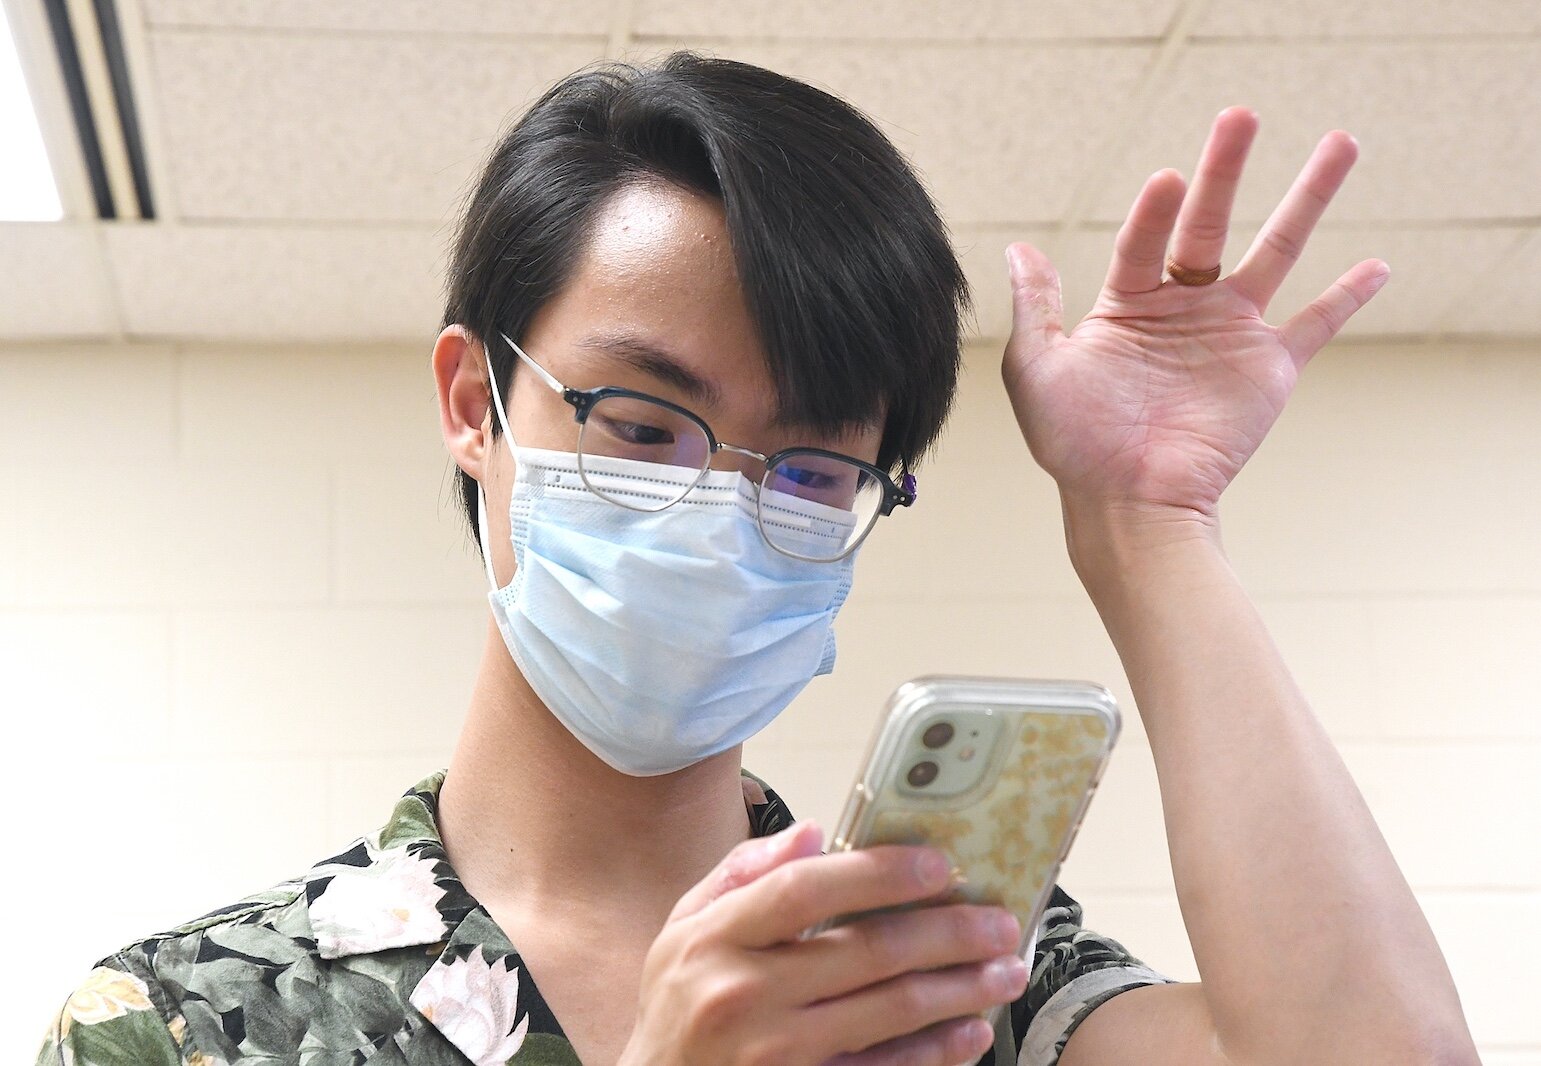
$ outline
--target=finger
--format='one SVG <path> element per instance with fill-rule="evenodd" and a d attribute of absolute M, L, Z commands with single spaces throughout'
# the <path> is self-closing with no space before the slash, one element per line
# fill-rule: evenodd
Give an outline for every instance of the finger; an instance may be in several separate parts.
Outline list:
<path fill-rule="evenodd" d="M 1376 294 L 1389 278 L 1389 268 L 1383 261 L 1374 259 L 1361 262 L 1344 274 L 1319 297 L 1289 319 L 1280 329 L 1280 339 L 1292 356 L 1297 367 L 1301 367 L 1341 330 L 1348 320 Z"/>
<path fill-rule="evenodd" d="M 981 965 L 961 966 L 921 973 L 907 974 L 850 995 L 824 1001 L 805 1008 L 804 1015 L 812 1032 L 840 1033 L 848 1043 L 841 1051 L 856 1052 L 950 1019 L 966 1017 L 1014 1000 L 1024 992 L 1028 978 L 1026 963 L 1013 955 Z"/>
<path fill-rule="evenodd" d="M 801 821 L 771 836 L 749 840 L 734 847 L 712 872 L 686 892 L 676 904 L 669 918 L 671 922 L 697 913 L 714 900 L 765 875 L 769 871 L 787 862 L 819 854 L 822 846 L 822 830 L 813 821 Z"/>
<path fill-rule="evenodd" d="M 1235 195 L 1248 153 L 1258 128 L 1257 114 L 1244 107 L 1231 107 L 1221 112 L 1215 120 L 1203 150 L 1193 183 L 1182 203 L 1172 243 L 1171 254 L 1175 262 L 1190 269 L 1202 271 L 1221 263 Z"/>
<path fill-rule="evenodd" d="M 842 995 L 911 971 L 919 971 L 988 960 L 1017 950 L 1021 943 L 1021 926 L 1009 912 L 997 907 L 951 904 L 868 917 L 824 932 L 801 943 L 784 947 L 778 960 L 794 971 L 808 1001 Z"/>
<path fill-rule="evenodd" d="M 1259 232 L 1228 281 L 1238 291 L 1250 298 L 1262 313 L 1301 254 L 1311 233 L 1357 158 L 1357 142 L 1346 132 L 1336 129 L 1323 137 L 1282 200 Z"/>
<path fill-rule="evenodd" d="M 954 1066 L 959 1063 L 973 1063 L 994 1046 L 994 1033 L 988 1022 L 981 1018 L 959 1019 L 950 1020 L 880 1044 L 859 1052 L 839 1055 L 826 1061 L 822 1066 L 890 1066 L 894 1063 L 904 1063 L 916 1066 Z"/>
<path fill-rule="evenodd" d="M 723 936 L 741 947 L 760 948 L 796 940 L 808 929 L 836 916 L 916 902 L 935 896 L 949 885 L 951 864 L 941 852 L 932 848 L 901 846 L 880 846 L 820 856 L 779 866 L 753 882 L 719 900 L 712 912 Z"/>
<path fill-rule="evenodd" d="M 1026 340 L 1031 352 L 1040 349 L 1047 340 L 1063 335 L 1062 322 L 1062 295 L 1061 282 L 1056 268 L 1040 250 L 1025 242 L 1015 242 L 1007 246 L 1006 253 L 1013 294 L 1013 318 L 1012 337 Z"/>
<path fill-rule="evenodd" d="M 1185 183 L 1180 173 L 1172 169 L 1164 169 L 1148 178 L 1135 200 L 1115 240 L 1115 251 L 1105 282 L 1105 288 L 1119 293 L 1130 294 L 1152 291 L 1161 284 L 1167 245 L 1185 194 Z"/>

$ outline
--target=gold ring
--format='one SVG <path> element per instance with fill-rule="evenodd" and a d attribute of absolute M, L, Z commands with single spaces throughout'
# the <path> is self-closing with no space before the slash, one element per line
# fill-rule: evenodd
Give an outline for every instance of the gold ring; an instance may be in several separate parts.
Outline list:
<path fill-rule="evenodd" d="M 1203 286 L 1213 283 L 1219 278 L 1221 271 L 1221 266 L 1217 264 L 1211 268 L 1204 270 L 1198 270 L 1182 266 L 1169 256 L 1166 261 L 1166 270 L 1171 279 L 1179 284 L 1187 286 Z"/>

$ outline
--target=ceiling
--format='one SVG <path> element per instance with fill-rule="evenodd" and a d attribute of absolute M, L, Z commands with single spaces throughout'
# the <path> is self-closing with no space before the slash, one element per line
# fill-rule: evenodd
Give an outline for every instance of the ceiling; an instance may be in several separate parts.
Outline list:
<path fill-rule="evenodd" d="M 1257 108 L 1263 126 L 1241 194 L 1232 264 L 1323 131 L 1341 126 L 1359 137 L 1363 155 L 1275 307 L 1285 314 L 1359 259 L 1376 255 L 1392 264 L 1393 282 L 1348 328 L 1357 337 L 1541 337 L 1541 4 L 1531 0 L 1407 0 L 1395 4 L 1313 0 L 968 0 L 218 0 L 116 0 L 158 217 L 152 221 L 96 222 L 38 0 L 4 0 L 29 64 L 71 217 L 63 223 L 0 223 L 0 340 L 430 341 L 438 325 L 441 267 L 457 203 L 499 130 L 554 79 L 596 58 L 650 58 L 680 45 L 763 64 L 831 89 L 871 113 L 918 166 L 941 204 L 976 291 L 979 335 L 999 339 L 1010 327 L 1001 249 L 1014 238 L 1040 243 L 1062 268 L 1069 312 L 1084 313 L 1101 279 L 1114 229 L 1144 176 L 1165 165 L 1189 172 L 1213 114 L 1232 102 Z"/>

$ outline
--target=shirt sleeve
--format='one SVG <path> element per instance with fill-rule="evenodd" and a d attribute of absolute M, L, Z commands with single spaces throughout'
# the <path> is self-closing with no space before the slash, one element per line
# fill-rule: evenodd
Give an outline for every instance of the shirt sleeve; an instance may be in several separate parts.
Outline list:
<path fill-rule="evenodd" d="M 69 997 L 47 1033 L 37 1059 L 37 1066 L 73 1066 L 78 1063 L 93 1066 L 181 1066 L 203 1061 L 200 1056 L 184 1059 L 180 1039 L 186 1027 L 179 1013 L 169 1022 L 156 1002 L 158 990 L 129 969 L 120 955 L 95 967 Z"/>
<path fill-rule="evenodd" d="M 1175 982 L 1147 966 L 1115 940 L 1083 928 L 1081 906 L 1056 885 L 1040 926 L 1030 981 L 1024 995 L 1012 1005 L 1013 1034 L 1018 1051 L 1017 1066 L 1054 1066 L 1075 1029 L 1096 1007 L 1124 991 L 1147 985 Z"/>

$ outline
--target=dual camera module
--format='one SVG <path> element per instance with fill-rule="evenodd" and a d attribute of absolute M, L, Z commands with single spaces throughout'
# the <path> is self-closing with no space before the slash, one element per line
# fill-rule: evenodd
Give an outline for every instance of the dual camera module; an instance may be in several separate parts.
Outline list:
<path fill-rule="evenodd" d="M 920 750 L 914 753 L 912 762 L 905 775 L 905 781 L 912 790 L 926 789 L 942 777 L 953 777 L 969 763 L 973 761 L 978 752 L 976 741 L 980 734 L 979 728 L 971 728 L 965 736 L 953 722 L 945 719 L 932 719 L 918 735 Z M 961 738 L 961 742 L 955 746 L 950 745 Z"/>

